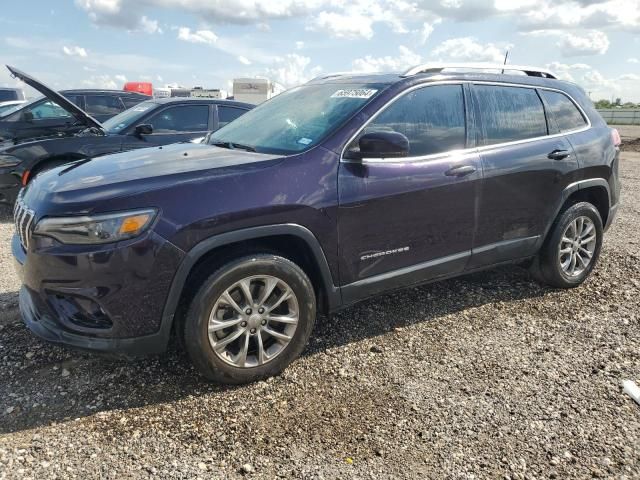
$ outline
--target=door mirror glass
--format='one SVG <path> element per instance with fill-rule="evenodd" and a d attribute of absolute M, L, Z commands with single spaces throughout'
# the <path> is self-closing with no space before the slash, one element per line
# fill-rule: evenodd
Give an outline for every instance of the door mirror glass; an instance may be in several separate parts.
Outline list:
<path fill-rule="evenodd" d="M 153 126 L 150 124 L 140 124 L 135 127 L 135 135 L 140 136 L 145 135 L 149 135 L 153 133 Z"/>
<path fill-rule="evenodd" d="M 406 157 L 409 152 L 409 141 L 407 137 L 400 133 L 392 131 L 378 131 L 364 134 L 359 138 L 358 145 L 358 150 L 353 150 L 349 152 L 349 158 L 363 159 L 370 158 L 395 158 Z"/>

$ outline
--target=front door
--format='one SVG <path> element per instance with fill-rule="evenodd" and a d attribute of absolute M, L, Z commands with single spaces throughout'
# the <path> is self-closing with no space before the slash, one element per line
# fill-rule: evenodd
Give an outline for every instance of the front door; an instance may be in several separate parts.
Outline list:
<path fill-rule="evenodd" d="M 408 137 L 410 148 L 409 157 L 399 159 L 367 159 L 341 162 L 339 174 L 339 242 L 340 270 L 344 299 L 347 303 L 387 290 L 462 271 L 470 257 L 475 223 L 476 192 L 481 178 L 480 163 L 467 128 L 467 116 L 465 112 L 465 87 L 457 84 L 441 84 L 422 87 L 408 91 L 385 108 L 363 129 L 362 134 L 378 130 L 396 131 Z M 358 137 L 346 149 L 357 147 Z"/>

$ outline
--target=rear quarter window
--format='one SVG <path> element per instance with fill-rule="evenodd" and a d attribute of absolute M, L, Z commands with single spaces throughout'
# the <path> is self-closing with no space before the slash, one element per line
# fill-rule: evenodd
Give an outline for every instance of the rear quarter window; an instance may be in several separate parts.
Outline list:
<path fill-rule="evenodd" d="M 588 124 L 582 114 L 572 100 L 568 98 L 565 94 L 559 92 L 544 90 L 538 91 L 545 101 L 547 105 L 549 115 L 556 125 L 561 133 L 582 128 Z"/>
<path fill-rule="evenodd" d="M 474 91 L 478 106 L 478 114 L 481 124 L 484 145 L 490 145 L 546 136 L 548 132 L 543 104 L 535 89 L 522 87 L 508 87 L 489 85 L 474 85 Z"/>

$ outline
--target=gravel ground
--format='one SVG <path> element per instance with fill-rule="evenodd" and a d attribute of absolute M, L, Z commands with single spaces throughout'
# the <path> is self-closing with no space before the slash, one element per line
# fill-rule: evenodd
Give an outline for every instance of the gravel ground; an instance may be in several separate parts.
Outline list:
<path fill-rule="evenodd" d="M 47 345 L 32 337 L 19 321 L 16 305 L 17 281 L 13 273 L 7 246 L 12 227 L 6 211 L 0 226 L 0 420 L 0 478 L 392 478 L 640 478 L 640 407 L 620 390 L 623 378 L 640 382 L 640 214 L 640 153 L 625 152 L 620 166 L 624 183 L 623 207 L 607 236 L 599 267 L 582 287 L 569 291 L 556 291 L 533 284 L 525 271 L 514 266 L 403 291 L 360 304 L 318 324 L 305 355 L 280 377 L 248 386 L 226 388 L 204 384 L 176 349 L 164 356 L 127 363 Z"/>

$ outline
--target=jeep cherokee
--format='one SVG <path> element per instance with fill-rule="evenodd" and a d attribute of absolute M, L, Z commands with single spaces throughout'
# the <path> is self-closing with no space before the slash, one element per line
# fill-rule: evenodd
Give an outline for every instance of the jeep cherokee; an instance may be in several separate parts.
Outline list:
<path fill-rule="evenodd" d="M 538 280 L 560 289 L 579 286 L 596 266 L 605 230 L 612 220 L 619 202 L 619 135 L 605 124 L 582 89 L 538 68 L 509 66 L 506 73 L 454 71 L 446 66 L 422 65 L 401 74 L 327 75 L 282 93 L 207 137 L 202 144 L 177 144 L 116 154 L 58 167 L 40 175 L 21 192 L 15 208 L 16 233 L 11 246 L 24 282 L 20 292 L 20 311 L 29 329 L 46 340 L 94 350 L 136 353 L 163 352 L 173 331 L 179 337 L 198 370 L 208 379 L 229 383 L 247 382 L 279 373 L 301 353 L 311 333 L 317 313 L 326 314 L 386 291 L 513 262 L 527 262 Z"/>

